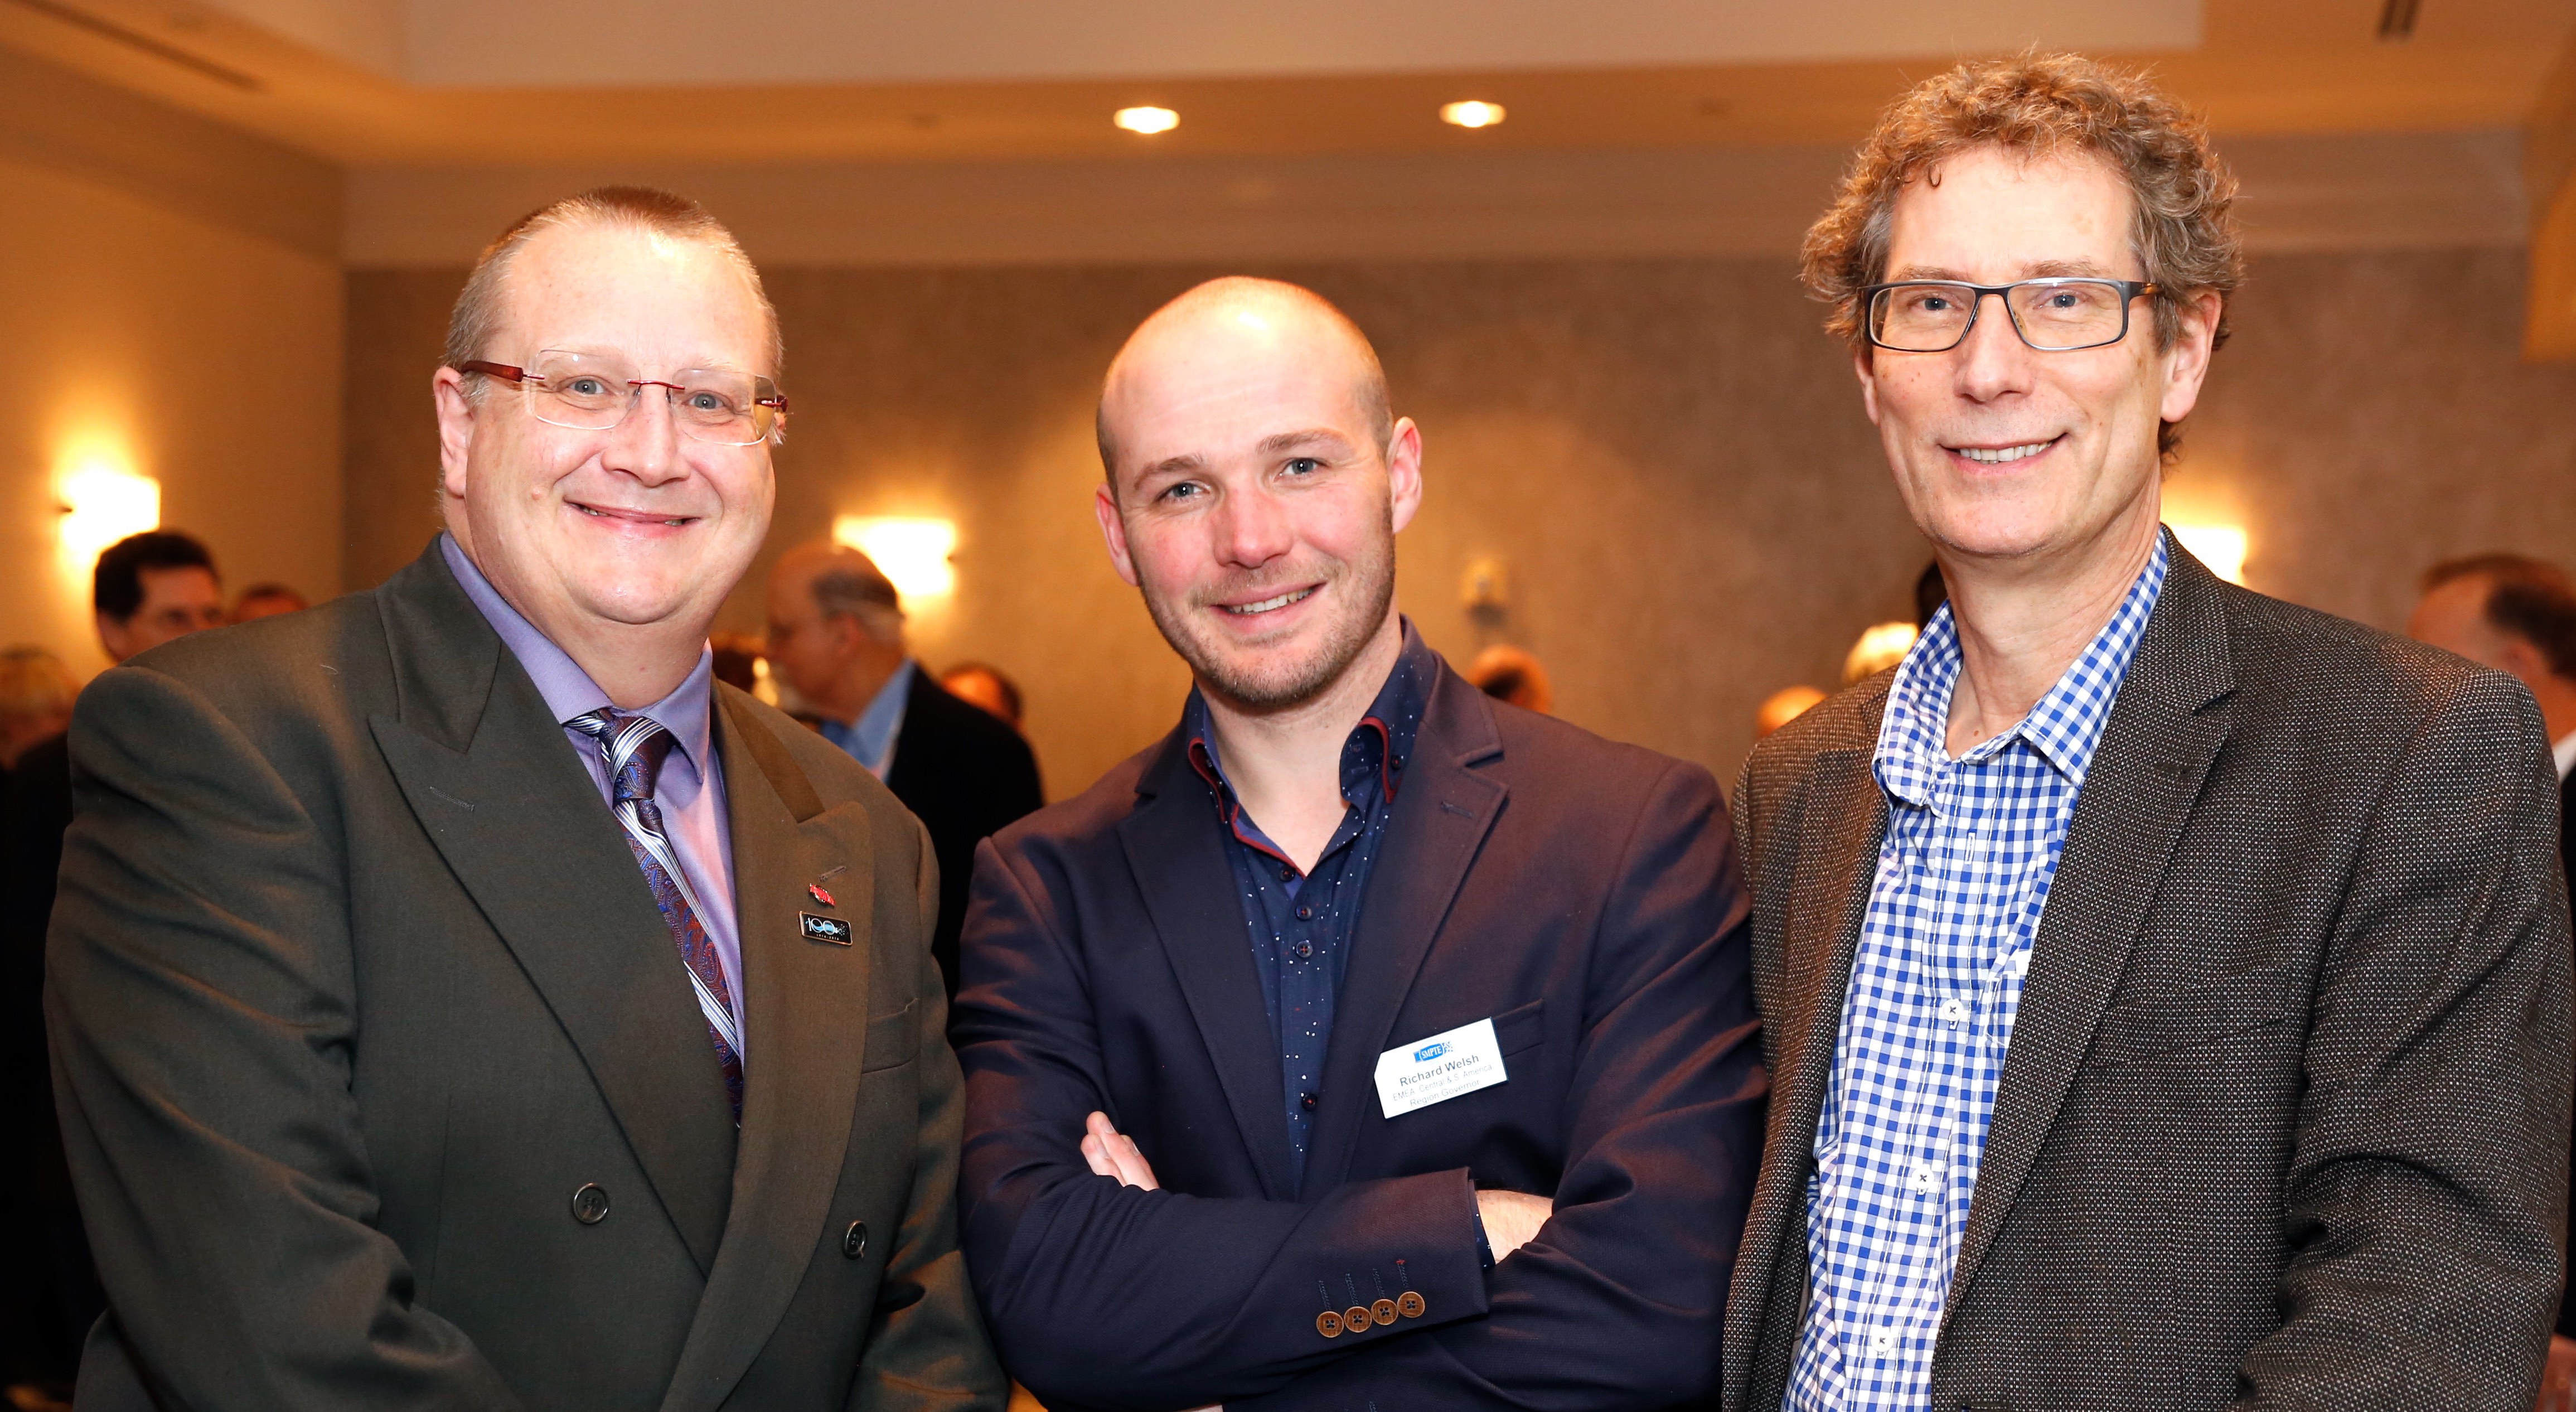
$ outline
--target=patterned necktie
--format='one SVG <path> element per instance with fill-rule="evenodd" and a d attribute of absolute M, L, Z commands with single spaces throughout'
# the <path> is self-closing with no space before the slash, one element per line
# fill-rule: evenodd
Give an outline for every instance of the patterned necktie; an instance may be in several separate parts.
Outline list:
<path fill-rule="evenodd" d="M 648 717 L 600 708 L 565 723 L 597 741 L 612 783 L 612 806 L 677 947 L 714 1046 L 735 1120 L 740 1123 L 743 1092 L 742 1044 L 721 956 L 698 916 L 698 904 L 678 862 L 653 796 L 658 771 L 675 741 L 667 729 Z"/>

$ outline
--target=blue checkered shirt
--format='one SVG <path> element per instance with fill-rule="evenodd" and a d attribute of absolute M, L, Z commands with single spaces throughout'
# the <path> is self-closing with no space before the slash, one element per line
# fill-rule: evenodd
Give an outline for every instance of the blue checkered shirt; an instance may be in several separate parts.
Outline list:
<path fill-rule="evenodd" d="M 2168 559 L 2161 537 L 2150 561 L 2096 638 L 2016 726 L 1951 760 L 1945 729 L 1961 661 L 1955 624 L 1944 606 L 1902 663 L 1890 687 L 1872 767 L 1890 808 L 1845 1003 L 1830 1086 L 1816 1133 L 1807 1212 L 1811 1293 L 1786 1401 L 1791 1412 L 1929 1408 L 1935 1341 L 1975 1187 L 2032 944 L 2090 760 L 2165 579 Z"/>

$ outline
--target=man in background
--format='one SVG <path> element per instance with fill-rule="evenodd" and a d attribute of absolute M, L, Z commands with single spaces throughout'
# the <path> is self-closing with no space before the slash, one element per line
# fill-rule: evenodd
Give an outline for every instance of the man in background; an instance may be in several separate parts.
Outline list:
<path fill-rule="evenodd" d="M 239 623 L 306 609 L 310 604 L 301 592 L 286 584 L 275 582 L 261 582 L 244 589 L 236 600 L 229 621 Z"/>
<path fill-rule="evenodd" d="M 939 683 L 953 694 L 1024 732 L 1024 697 L 1016 682 L 998 668 L 982 662 L 966 662 L 953 665 L 939 675 Z"/>
<path fill-rule="evenodd" d="M 2409 620 L 2408 635 L 2519 679 L 2534 697 L 2549 736 L 2560 793 L 2560 848 L 2562 868 L 2576 891 L 2576 580 L 2558 566 L 2524 556 L 2498 553 L 2453 560 L 2436 565 L 2422 577 L 2422 598 Z M 2576 1339 L 2576 1301 L 2562 1296 L 2555 1330 L 2561 1339 Z M 2576 1194 L 2570 1194 L 2570 1256 L 2576 1258 Z"/>
<path fill-rule="evenodd" d="M 67 738 L 58 724 L 51 735 L 25 748 L 10 771 L 5 797 L 0 797 L 0 990 L 9 1026 L 0 1043 L 7 1102 L 12 1106 L 4 1161 L 23 1188 L 34 1300 L 29 1313 L 40 1379 L 68 1383 L 78 1363 L 80 1344 L 105 1305 L 67 1170 L 46 1052 L 42 1000 L 45 938 L 66 831 L 72 817 L 72 778 Z M 179 530 L 152 530 L 124 538 L 101 553 L 93 571 L 94 624 L 102 650 L 117 663 L 194 632 L 222 625 L 227 615 L 215 562 L 202 542 Z"/>
<path fill-rule="evenodd" d="M 1765 1156 L 1727 1320 L 1727 1412 L 2216 1411 L 2228 1408 L 2528 1412 L 2558 1297 L 2570 1098 L 2571 954 L 2550 822 L 2558 807 L 2538 712 L 2512 680 L 2425 647 L 2227 585 L 2161 529 L 2163 471 L 2202 389 L 2242 267 L 2229 175 L 2199 121 L 2143 77 L 2063 54 L 1963 63 L 1890 104 L 1805 244 L 1804 274 L 1845 345 L 1900 500 L 1934 547 L 1948 599 L 1900 662 L 1809 711 L 1754 748 L 1736 797 L 1754 898 L 1754 970 L 1776 1077 Z"/>
<path fill-rule="evenodd" d="M 1745 975 L 1743 909 L 1724 806 L 1706 770 L 1493 702 L 1448 666 L 1395 607 L 1396 540 L 1422 498 L 1420 433 L 1390 412 L 1380 363 L 1350 320 L 1309 290 L 1231 278 L 1193 289 L 1144 322 L 1111 366 L 1098 415 L 1105 476 L 1094 507 L 1113 564 L 1194 676 L 1174 730 L 1083 793 L 1001 833 L 980 852 L 955 1034 L 970 1077 L 962 1191 L 963 1239 L 998 1345 L 1033 1393 L 1059 1406 L 1297 1412 L 1522 1407 L 1629 1412 L 1697 1403 L 1713 1388 L 1724 1290 L 1756 1148 L 1764 1085 Z"/>
<path fill-rule="evenodd" d="M 932 947 L 952 998 L 959 982 L 958 948 L 976 844 L 1045 803 L 1031 747 L 1013 727 L 956 696 L 931 679 L 908 652 L 898 591 L 866 554 L 848 546 L 822 540 L 787 551 L 772 570 L 768 595 L 770 668 L 820 720 L 820 732 L 885 783 L 929 830 L 940 869 L 940 907 Z"/>

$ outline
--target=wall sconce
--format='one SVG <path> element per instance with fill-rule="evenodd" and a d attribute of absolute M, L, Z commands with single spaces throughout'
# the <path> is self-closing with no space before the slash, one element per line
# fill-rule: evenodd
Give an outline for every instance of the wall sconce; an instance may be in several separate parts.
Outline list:
<path fill-rule="evenodd" d="M 839 516 L 834 521 L 833 538 L 837 543 L 858 549 L 877 564 L 905 600 L 946 596 L 955 592 L 956 578 L 950 559 L 958 539 L 955 521 L 931 518 Z"/>
<path fill-rule="evenodd" d="M 63 514 L 58 533 L 65 564 L 72 569 L 87 573 L 102 550 L 128 536 L 157 528 L 160 522 L 160 486 L 158 481 L 92 456 L 65 473 L 58 482 Z"/>
<path fill-rule="evenodd" d="M 2219 577 L 2232 584 L 2243 585 L 2243 569 L 2249 543 L 2245 526 L 2232 524 L 2185 524 L 2168 521 L 2169 526 L 2180 543 Z"/>

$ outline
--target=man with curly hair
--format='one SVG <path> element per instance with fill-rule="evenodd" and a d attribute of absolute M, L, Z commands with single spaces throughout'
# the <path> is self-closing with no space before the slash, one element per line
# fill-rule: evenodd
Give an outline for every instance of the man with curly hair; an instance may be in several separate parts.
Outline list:
<path fill-rule="evenodd" d="M 2242 268 L 2229 179 L 2199 123 L 2143 78 L 2066 55 L 1964 63 L 1891 106 L 1806 243 L 1804 273 L 1845 339 L 1901 498 L 1933 546 L 1949 598 L 1903 661 L 1814 708 L 1757 747 L 1735 797 L 1755 904 L 1754 971 L 1774 1085 L 1765 1156 L 1733 1281 L 1721 1374 L 1726 1409 L 2527 1409 L 2557 1301 L 2570 1097 L 2570 964 L 2549 749 L 2531 695 L 2504 673 L 2222 583 L 2160 527 L 2160 481 L 2203 385 Z"/>

